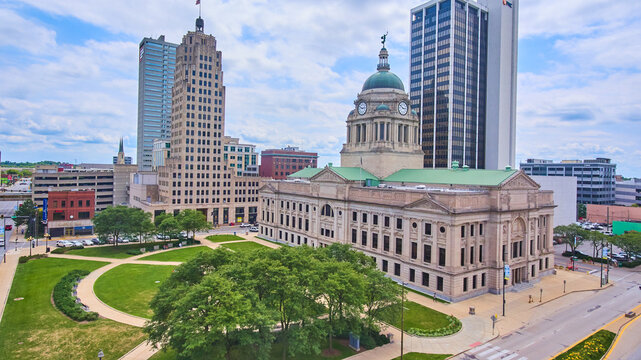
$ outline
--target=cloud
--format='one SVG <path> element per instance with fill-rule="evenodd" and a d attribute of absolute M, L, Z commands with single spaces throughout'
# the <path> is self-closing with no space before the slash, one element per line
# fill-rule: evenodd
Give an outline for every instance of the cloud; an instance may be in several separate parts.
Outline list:
<path fill-rule="evenodd" d="M 50 30 L 36 22 L 26 19 L 11 9 L 5 8 L 0 8 L 0 37 L 0 47 L 7 46 L 18 48 L 34 54 L 41 54 L 49 51 L 56 46 L 55 31 Z"/>

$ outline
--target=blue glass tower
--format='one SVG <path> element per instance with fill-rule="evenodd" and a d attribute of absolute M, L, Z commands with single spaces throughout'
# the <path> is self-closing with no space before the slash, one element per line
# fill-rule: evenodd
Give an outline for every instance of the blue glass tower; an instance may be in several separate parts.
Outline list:
<path fill-rule="evenodd" d="M 176 61 L 176 44 L 166 42 L 162 34 L 158 39 L 144 38 L 141 42 L 139 48 L 139 70 L 137 148 L 137 163 L 141 171 L 152 171 L 152 161 L 153 143 L 155 139 L 162 139 L 169 140 L 170 132 L 172 101 L 172 89 L 174 81 L 174 73 Z"/>

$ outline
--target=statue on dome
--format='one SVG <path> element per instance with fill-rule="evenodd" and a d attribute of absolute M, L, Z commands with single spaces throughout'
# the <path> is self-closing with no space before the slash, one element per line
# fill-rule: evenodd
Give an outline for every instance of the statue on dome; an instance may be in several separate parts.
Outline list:
<path fill-rule="evenodd" d="M 381 35 L 382 43 L 383 47 L 385 47 L 386 38 L 388 34 L 388 32 L 386 32 L 382 37 Z"/>

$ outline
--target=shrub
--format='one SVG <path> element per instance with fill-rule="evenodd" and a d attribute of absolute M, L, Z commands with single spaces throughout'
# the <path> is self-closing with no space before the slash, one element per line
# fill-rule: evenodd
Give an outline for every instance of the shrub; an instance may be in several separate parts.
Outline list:
<path fill-rule="evenodd" d="M 23 256 L 19 257 L 19 263 L 25 263 L 30 260 L 35 259 L 39 259 L 48 257 L 48 255 L 44 254 L 35 254 L 37 255 L 27 256 Z"/>
<path fill-rule="evenodd" d="M 140 255 L 143 253 L 139 250 L 141 249 L 131 249 L 127 251 L 126 250 L 126 254 L 133 255 Z"/>
<path fill-rule="evenodd" d="M 63 254 L 67 251 L 66 248 L 57 248 L 53 250 L 50 252 L 53 254 Z"/>
<path fill-rule="evenodd" d="M 98 314 L 95 312 L 87 312 L 82 309 L 81 305 L 76 303 L 76 298 L 72 295 L 73 287 L 77 280 L 89 274 L 89 271 L 83 270 L 72 270 L 59 281 L 55 286 L 53 290 L 53 298 L 55 306 L 66 315 L 76 321 L 93 321 L 98 319 Z"/>
<path fill-rule="evenodd" d="M 409 334 L 418 336 L 429 337 L 445 336 L 453 334 L 457 332 L 461 329 L 462 325 L 460 321 L 454 316 L 448 315 L 449 324 L 447 326 L 437 329 L 430 329 L 432 330 L 423 329 L 409 328 L 407 331 Z"/>
<path fill-rule="evenodd" d="M 639 265 L 641 265 L 641 259 L 639 259 L 637 260 L 625 262 L 622 262 L 621 265 L 623 267 L 629 268 L 633 268 Z"/>

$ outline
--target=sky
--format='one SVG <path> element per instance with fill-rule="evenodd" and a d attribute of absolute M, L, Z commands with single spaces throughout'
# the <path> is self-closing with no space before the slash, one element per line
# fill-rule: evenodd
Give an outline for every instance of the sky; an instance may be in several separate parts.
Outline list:
<path fill-rule="evenodd" d="M 108 163 L 117 152 L 119 137 L 124 137 L 126 155 L 136 157 L 138 46 L 143 37 L 166 36 L 166 40 L 177 44 L 188 30 L 193 30 L 198 11 L 194 0 L 165 0 L 143 1 L 117 0 L 32 0 L 12 1 L 0 0 L 0 149 L 3 161 L 55 161 Z M 226 87 L 226 134 L 256 145 L 258 150 L 289 145 L 320 153 L 319 164 L 340 163 L 339 152 L 345 139 L 345 121 L 366 78 L 376 71 L 381 34 L 389 32 L 387 44 L 392 69 L 408 87 L 410 10 L 422 1 L 343 0 L 300 1 L 270 0 L 201 0 L 206 33 L 214 35 L 223 57 L 224 82 Z M 528 158 L 561 159 L 612 158 L 620 175 L 641 177 L 641 28 L 641 1 L 583 0 L 526 0 L 520 4 L 517 121 L 517 163 Z"/>

